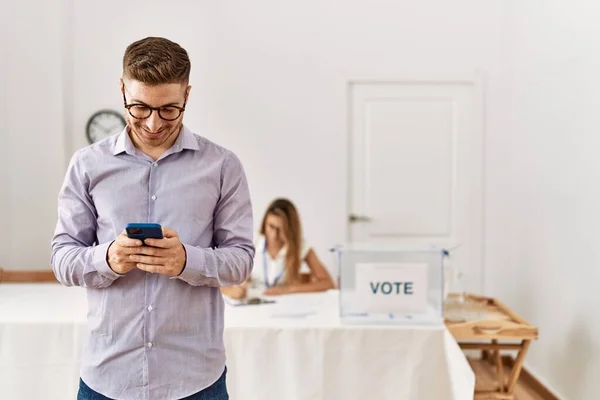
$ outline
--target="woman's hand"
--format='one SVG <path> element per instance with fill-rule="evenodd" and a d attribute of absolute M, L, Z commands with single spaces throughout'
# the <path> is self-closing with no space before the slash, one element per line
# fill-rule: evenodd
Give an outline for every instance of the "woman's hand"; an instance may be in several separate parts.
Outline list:
<path fill-rule="evenodd" d="M 290 286 L 282 285 L 277 285 L 267 288 L 263 293 L 263 294 L 268 296 L 285 294 L 292 293 L 291 287 Z"/>
<path fill-rule="evenodd" d="M 233 299 L 239 300 L 245 298 L 247 294 L 247 289 L 245 286 L 239 285 L 234 286 L 221 287 L 220 289 L 222 294 Z"/>

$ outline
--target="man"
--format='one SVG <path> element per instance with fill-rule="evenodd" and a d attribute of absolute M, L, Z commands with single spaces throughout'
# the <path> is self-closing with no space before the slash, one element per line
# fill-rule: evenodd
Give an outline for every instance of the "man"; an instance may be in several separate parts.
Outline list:
<path fill-rule="evenodd" d="M 233 153 L 193 133 L 183 125 L 182 120 L 189 94 L 190 61 L 185 50 L 167 39 L 150 37 L 129 45 L 124 54 L 121 90 L 126 111 L 127 125 L 124 131 L 78 151 L 72 158 L 59 196 L 58 221 L 52 243 L 52 263 L 55 275 L 62 284 L 87 287 L 89 336 L 84 350 L 78 399 L 205 399 L 216 400 L 227 399 L 223 325 L 224 303 L 218 287 L 240 284 L 250 276 L 254 257 L 252 211 L 247 182 L 241 163 Z M 127 237 L 123 227 L 135 221 L 162 224 L 164 238 L 141 241 Z"/>

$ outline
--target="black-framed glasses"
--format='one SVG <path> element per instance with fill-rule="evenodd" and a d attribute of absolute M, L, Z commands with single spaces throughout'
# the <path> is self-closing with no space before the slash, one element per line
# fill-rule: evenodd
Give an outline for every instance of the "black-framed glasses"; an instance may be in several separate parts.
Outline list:
<path fill-rule="evenodd" d="M 150 117 L 153 111 L 157 111 L 160 118 L 167 121 L 173 121 L 179 118 L 185 110 L 187 99 L 184 102 L 183 107 L 173 105 L 158 107 L 151 107 L 145 104 L 140 103 L 128 104 L 127 103 L 124 90 L 123 95 L 124 106 L 132 117 L 136 119 L 145 119 Z"/>

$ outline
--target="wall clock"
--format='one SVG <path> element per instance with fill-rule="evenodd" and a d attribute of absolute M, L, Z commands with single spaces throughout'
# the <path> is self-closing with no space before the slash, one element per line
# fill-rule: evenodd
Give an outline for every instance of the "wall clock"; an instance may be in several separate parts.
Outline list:
<path fill-rule="evenodd" d="M 95 112 L 88 120 L 86 127 L 86 135 L 90 144 L 97 142 L 107 137 L 121 132 L 127 124 L 121 113 L 113 110 L 106 109 Z"/>

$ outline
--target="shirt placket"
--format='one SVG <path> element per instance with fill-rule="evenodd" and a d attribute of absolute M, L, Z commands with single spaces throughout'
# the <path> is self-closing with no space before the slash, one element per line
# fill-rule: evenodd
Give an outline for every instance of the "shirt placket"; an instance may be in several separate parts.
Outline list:
<path fill-rule="evenodd" d="M 153 302 L 156 294 L 152 291 L 155 286 L 155 277 L 151 274 L 146 274 L 144 282 L 144 287 L 145 298 L 143 314 L 144 314 L 144 341 L 145 345 L 144 388 L 144 400 L 150 399 L 149 371 L 151 370 L 149 362 L 154 359 L 149 353 L 155 351 L 156 341 L 153 319 L 156 312 Z M 151 223 L 156 222 L 156 209 L 160 201 L 158 190 L 159 161 L 153 161 L 149 163 L 150 170 L 148 176 L 148 195 L 149 199 L 148 203 L 147 222 Z"/>

